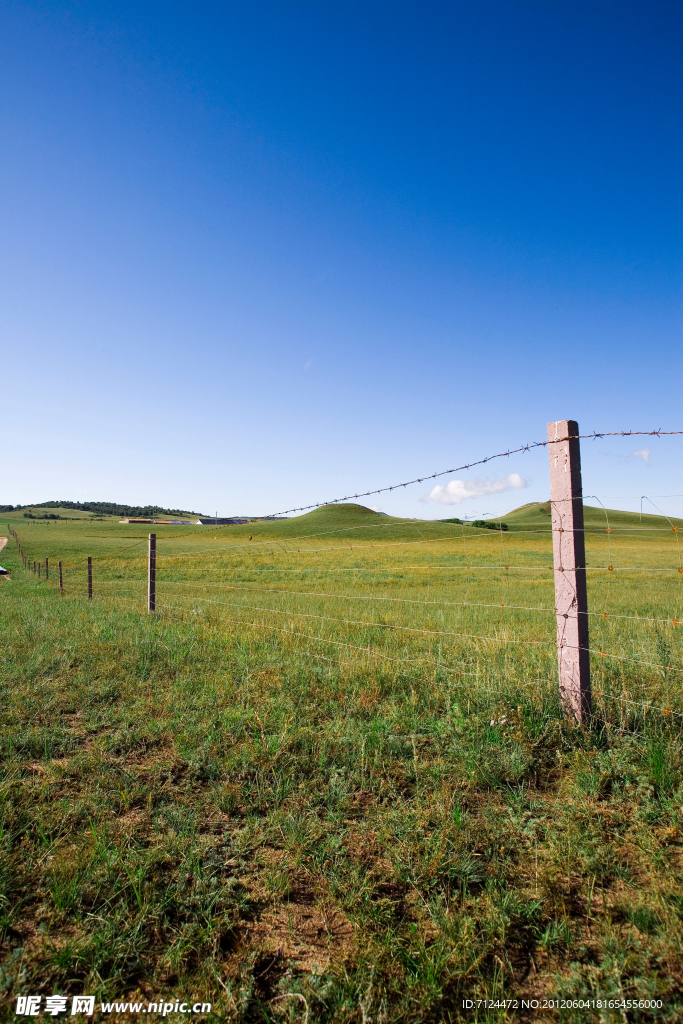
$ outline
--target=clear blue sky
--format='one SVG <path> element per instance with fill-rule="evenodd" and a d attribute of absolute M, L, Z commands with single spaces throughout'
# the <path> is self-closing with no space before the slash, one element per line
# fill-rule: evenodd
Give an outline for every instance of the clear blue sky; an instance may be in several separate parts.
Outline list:
<path fill-rule="evenodd" d="M 49 2 L 5 3 L 0 44 L 2 88 L 2 414 L 4 445 L 0 502 L 23 503 L 58 498 L 151 502 L 223 514 L 264 513 L 397 482 L 545 437 L 547 420 L 575 417 L 583 430 L 683 429 L 681 357 L 682 8 L 679 2 L 352 2 L 212 2 Z M 683 494 L 683 440 L 603 440 L 584 447 L 584 490 L 602 495 Z M 543 450 L 457 476 L 466 490 L 477 479 L 519 474 L 528 486 L 447 504 L 421 500 L 430 488 L 417 486 L 373 503 L 387 512 L 430 517 L 477 515 L 548 497 L 546 456 Z M 664 501 L 669 511 L 683 513 L 683 498 Z"/>

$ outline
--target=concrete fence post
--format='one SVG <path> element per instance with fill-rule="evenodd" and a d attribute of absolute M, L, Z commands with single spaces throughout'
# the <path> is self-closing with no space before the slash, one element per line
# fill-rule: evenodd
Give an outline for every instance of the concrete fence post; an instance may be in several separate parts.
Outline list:
<path fill-rule="evenodd" d="M 156 604 L 156 534 L 149 534 L 148 559 L 148 612 L 154 612 Z"/>
<path fill-rule="evenodd" d="M 578 424 L 570 419 L 548 423 L 548 440 L 556 616 L 560 695 L 565 709 L 578 722 L 589 720 L 591 712 L 590 664 L 583 507 Z"/>

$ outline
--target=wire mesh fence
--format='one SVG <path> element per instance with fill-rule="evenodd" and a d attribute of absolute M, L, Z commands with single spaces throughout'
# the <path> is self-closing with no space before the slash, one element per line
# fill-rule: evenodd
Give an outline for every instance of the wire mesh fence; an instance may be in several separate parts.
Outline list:
<path fill-rule="evenodd" d="M 558 690 L 551 517 L 545 505 L 506 518 L 507 529 L 493 530 L 466 524 L 393 520 L 349 509 L 347 526 L 323 508 L 313 529 L 309 517 L 243 527 L 214 528 L 159 537 L 156 567 L 156 614 L 207 625 L 247 639 L 262 637 L 288 655 L 313 663 L 324 663 L 380 685 L 382 674 L 426 674 L 445 682 L 460 701 L 475 692 L 487 695 L 494 715 L 497 703 L 520 699 L 552 702 Z M 660 513 L 636 517 L 597 509 L 586 509 L 585 537 L 594 720 L 614 727 L 636 729 L 644 716 L 656 715 L 671 726 L 683 722 L 681 634 L 683 567 L 677 523 Z M 146 609 L 148 536 L 133 540 L 108 536 L 92 554 L 93 600 L 136 613 Z M 52 571 L 44 585 L 57 588 L 56 561 L 61 560 L 65 596 L 86 598 L 88 555 L 75 537 L 70 552 L 47 551 Z M 45 565 L 45 553 L 29 552 L 24 583 L 34 578 L 33 564 Z"/>

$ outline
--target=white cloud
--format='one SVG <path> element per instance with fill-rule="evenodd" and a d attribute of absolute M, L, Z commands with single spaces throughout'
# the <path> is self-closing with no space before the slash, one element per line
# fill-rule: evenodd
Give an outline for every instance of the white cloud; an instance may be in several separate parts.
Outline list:
<path fill-rule="evenodd" d="M 308 359 L 304 365 L 302 369 L 307 370 L 312 366 L 312 359 Z"/>
<path fill-rule="evenodd" d="M 650 449 L 646 448 L 647 449 L 638 450 L 631 453 L 631 458 L 642 458 L 645 464 L 649 464 L 651 451 Z"/>
<path fill-rule="evenodd" d="M 487 478 L 481 478 L 474 480 L 452 480 L 446 485 L 436 485 L 429 494 L 420 499 L 422 502 L 433 501 L 449 505 L 457 505 L 468 499 L 502 493 L 509 490 L 527 488 L 527 482 L 517 473 L 513 473 L 494 480 Z"/>

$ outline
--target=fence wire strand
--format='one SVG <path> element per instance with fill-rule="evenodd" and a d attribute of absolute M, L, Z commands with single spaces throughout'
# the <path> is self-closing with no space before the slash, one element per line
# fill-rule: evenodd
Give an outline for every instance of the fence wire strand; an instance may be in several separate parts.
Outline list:
<path fill-rule="evenodd" d="M 458 532 L 435 536 L 424 535 L 422 522 L 407 519 L 385 524 L 359 525 L 296 536 L 243 541 L 236 536 L 226 551 L 171 550 L 157 562 L 156 592 L 157 608 L 186 612 L 200 607 L 239 609 L 246 616 L 286 616 L 293 620 L 326 623 L 338 636 L 323 636 L 275 623 L 219 615 L 220 623 L 264 630 L 406 666 L 429 665 L 454 676 L 471 676 L 469 663 L 454 668 L 443 662 L 442 645 L 463 657 L 467 644 L 536 649 L 551 654 L 556 645 L 555 606 L 515 602 L 514 587 L 549 586 L 556 570 L 537 542 L 552 535 L 551 525 L 527 529 L 478 527 L 461 519 Z M 591 625 L 591 644 L 577 649 L 589 653 L 595 672 L 593 696 L 611 704 L 683 720 L 683 712 L 667 706 L 671 677 L 682 675 L 675 634 L 663 631 L 680 625 L 679 614 L 651 614 L 680 604 L 683 582 L 683 568 L 678 527 L 647 495 L 646 499 L 669 526 L 618 525 L 598 495 L 587 495 L 598 503 L 605 515 L 605 527 L 586 526 L 583 532 L 593 545 L 584 570 L 604 597 L 603 610 L 587 610 Z M 96 600 L 136 607 L 147 578 L 131 578 L 144 562 L 146 538 L 138 538 L 99 559 L 95 550 L 93 576 Z M 520 636 L 521 623 L 517 620 L 515 636 L 498 636 L 486 631 L 427 628 L 431 618 L 424 618 L 424 628 L 414 622 L 420 608 L 442 615 L 485 614 L 489 621 L 499 612 L 505 620 L 497 629 L 511 628 L 515 612 L 547 617 L 548 639 L 531 639 Z M 360 619 L 311 611 L 252 604 L 252 595 L 267 595 L 281 601 L 364 602 L 366 608 L 406 609 L 414 624 Z M 533 443 L 399 484 L 274 513 L 271 518 L 392 491 L 568 439 Z M 401 634 L 430 646 L 416 658 L 397 657 L 368 640 L 367 646 L 350 642 L 343 630 Z M 373 593 L 342 593 L 263 586 L 274 573 L 296 586 L 310 575 L 333 581 L 334 573 L 352 587 L 371 586 Z M 17 580 L 25 594 L 32 580 L 57 588 L 57 558 L 50 555 L 50 577 L 45 579 L 45 561 L 27 556 L 15 531 L 9 527 L 24 562 L 25 576 Z M 88 557 L 73 551 L 60 559 L 65 589 L 74 597 L 84 596 Z M 636 580 L 652 580 L 648 614 L 627 611 L 638 591 L 623 589 Z M 594 432 L 579 438 L 681 435 L 683 431 Z M 465 589 L 464 600 L 439 599 L 438 588 L 449 584 L 449 574 Z M 375 592 L 378 587 L 420 588 L 424 596 Z M 319 555 L 337 560 L 335 564 L 284 564 Z M 618 623 L 642 625 L 648 632 L 626 637 Z M 473 600 L 479 588 L 488 586 L 501 600 Z M 630 645 L 640 658 L 609 650 L 614 644 Z M 452 551 L 460 564 L 443 564 L 444 545 Z M 482 687 L 477 661 L 477 688 L 500 697 L 501 689 Z M 419 536 L 392 538 L 389 530 L 416 531 Z M 654 702 L 640 700 L 632 688 L 651 692 Z M 217 599 L 216 591 L 244 597 L 242 601 Z M 621 728 L 590 712 L 589 719 L 616 729 Z M 517 559 L 532 544 L 530 561 L 521 565 Z M 628 675 L 629 667 L 662 675 Z M 639 540 L 643 543 L 643 565 L 634 564 L 642 551 L 633 547 Z M 351 555 L 367 564 L 338 564 Z M 672 532 L 676 544 L 671 549 L 661 542 Z M 201 558 L 202 565 L 183 564 L 183 560 Z M 614 683 L 622 687 L 621 694 L 607 692 Z M 257 564 L 270 556 L 281 564 Z M 434 659 L 431 645 L 438 641 L 439 657 Z M 367 536 L 367 530 L 381 531 L 383 537 Z M 484 544 L 486 540 L 495 541 L 498 552 Z M 661 661 L 646 659 L 651 652 L 661 656 Z M 425 550 L 425 561 L 419 564 L 419 548 Z M 381 564 L 384 552 L 391 558 L 391 564 Z M 398 547 L 412 563 L 402 563 Z M 598 538 L 605 535 L 601 556 Z M 667 575 L 677 586 L 665 585 Z"/>

